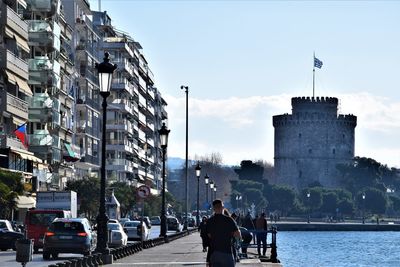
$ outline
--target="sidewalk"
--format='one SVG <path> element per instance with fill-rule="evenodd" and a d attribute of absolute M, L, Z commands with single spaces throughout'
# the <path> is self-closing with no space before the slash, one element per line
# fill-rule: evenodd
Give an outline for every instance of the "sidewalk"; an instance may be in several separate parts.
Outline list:
<path fill-rule="evenodd" d="M 140 266 L 162 267 L 165 266 L 171 267 L 186 266 L 206 266 L 206 253 L 202 252 L 201 238 L 197 232 L 192 234 L 178 239 L 166 244 L 147 249 L 116 261 L 112 265 L 117 267 Z M 248 260 L 242 260 L 241 263 L 237 263 L 236 267 L 264 266 L 273 267 L 282 267 L 282 264 L 262 263 L 257 259 L 250 259 Z"/>

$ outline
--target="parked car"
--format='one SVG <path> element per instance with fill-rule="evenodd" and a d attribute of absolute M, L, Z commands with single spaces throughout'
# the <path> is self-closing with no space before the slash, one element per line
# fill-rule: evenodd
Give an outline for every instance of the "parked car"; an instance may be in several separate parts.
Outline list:
<path fill-rule="evenodd" d="M 123 226 L 124 229 L 128 236 L 128 239 L 131 240 L 139 240 L 142 232 L 143 240 L 147 240 L 149 239 L 150 231 L 145 223 L 143 223 L 142 230 L 140 228 L 140 221 L 127 221 Z"/>
<path fill-rule="evenodd" d="M 128 237 L 120 223 L 108 223 L 107 226 L 109 233 L 109 241 L 108 243 L 109 247 L 116 247 L 125 246 L 127 245 Z"/>
<path fill-rule="evenodd" d="M 161 221 L 160 216 L 154 216 L 150 218 L 151 224 L 154 225 L 160 225 L 161 223 Z"/>
<path fill-rule="evenodd" d="M 145 223 L 147 227 L 147 228 L 151 229 L 152 224 L 151 223 L 150 218 L 148 216 L 144 216 L 143 219 L 143 220 Z"/>
<path fill-rule="evenodd" d="M 108 223 L 118 223 L 120 222 L 116 219 L 110 219 L 109 218 Z"/>
<path fill-rule="evenodd" d="M 125 222 L 130 221 L 130 218 L 120 218 L 119 221 L 120 224 L 123 225 L 124 225 Z"/>
<path fill-rule="evenodd" d="M 168 231 L 172 231 L 181 232 L 183 227 L 180 223 L 176 217 L 168 216 L 167 219 L 167 229 Z"/>
<path fill-rule="evenodd" d="M 14 231 L 14 230 L 10 221 L 6 220 L 0 220 L 0 250 L 4 251 L 8 249 L 11 249 L 16 250 L 16 248 L 15 244 L 18 239 L 24 238 L 24 236 L 22 233 Z"/>
<path fill-rule="evenodd" d="M 51 224 L 47 231 L 45 232 L 43 244 L 43 259 L 46 260 L 50 259 L 50 254 L 55 259 L 57 259 L 59 253 L 74 253 L 86 255 L 90 255 L 95 250 L 97 242 L 97 238 L 96 234 L 91 227 L 89 221 L 85 218 L 56 218 Z"/>

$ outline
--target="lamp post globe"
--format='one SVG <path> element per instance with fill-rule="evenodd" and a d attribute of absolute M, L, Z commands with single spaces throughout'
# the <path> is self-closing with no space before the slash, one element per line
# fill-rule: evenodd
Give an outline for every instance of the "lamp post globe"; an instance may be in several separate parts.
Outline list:
<path fill-rule="evenodd" d="M 106 174 L 105 168 L 106 152 L 106 130 L 107 108 L 107 98 L 110 94 L 110 90 L 112 82 L 112 77 L 113 73 L 118 66 L 110 63 L 109 54 L 108 52 L 105 52 L 105 56 L 103 60 L 100 64 L 95 63 L 95 68 L 97 69 L 99 78 L 100 95 L 101 95 L 103 99 L 102 106 L 103 117 L 102 130 L 102 147 L 101 151 L 100 186 L 100 198 L 99 213 L 96 218 L 97 224 L 97 240 L 96 251 L 105 254 L 109 255 L 108 242 L 108 232 L 107 228 L 108 216 L 106 215 L 105 200 Z"/>
<path fill-rule="evenodd" d="M 206 196 L 206 200 L 207 210 L 208 208 L 208 191 L 209 177 L 207 173 L 204 178 L 205 180 L 205 186 Z"/>
<path fill-rule="evenodd" d="M 196 226 L 199 226 L 200 217 L 199 216 L 200 209 L 199 208 L 199 183 L 201 172 L 201 167 L 198 161 L 196 168 L 195 166 L 195 171 L 197 179 L 197 205 L 196 222 Z"/>
<path fill-rule="evenodd" d="M 162 169 L 162 197 L 161 214 L 160 237 L 163 237 L 166 241 L 167 237 L 167 222 L 166 213 L 165 192 L 165 179 L 166 181 L 165 172 L 165 162 L 166 152 L 168 144 L 168 136 L 170 131 L 166 126 L 164 122 L 162 126 L 158 131 L 160 138 L 162 153 L 162 160 L 163 164 Z"/>
<path fill-rule="evenodd" d="M 210 201 L 212 204 L 213 200 L 213 195 L 214 181 L 210 181 L 209 185 L 210 187 Z"/>
<path fill-rule="evenodd" d="M 214 199 L 217 199 L 217 187 L 218 186 L 214 185 Z"/>

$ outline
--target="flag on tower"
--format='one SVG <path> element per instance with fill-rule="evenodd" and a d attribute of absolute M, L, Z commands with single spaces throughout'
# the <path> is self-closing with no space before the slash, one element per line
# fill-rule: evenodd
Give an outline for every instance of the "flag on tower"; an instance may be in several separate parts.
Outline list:
<path fill-rule="evenodd" d="M 26 148 L 28 148 L 28 145 L 26 133 L 26 123 L 25 123 L 21 125 L 14 131 L 14 132 L 17 137 L 21 142 L 24 146 Z"/>
<path fill-rule="evenodd" d="M 322 68 L 323 64 L 323 62 L 314 56 L 314 67 L 316 67 L 320 69 Z"/>

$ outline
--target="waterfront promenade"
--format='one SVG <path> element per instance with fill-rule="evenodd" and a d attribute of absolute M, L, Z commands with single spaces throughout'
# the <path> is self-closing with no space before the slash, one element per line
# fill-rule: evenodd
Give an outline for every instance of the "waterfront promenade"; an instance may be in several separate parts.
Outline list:
<path fill-rule="evenodd" d="M 130 266 L 159 267 L 166 266 L 170 267 L 187 266 L 206 266 L 206 253 L 202 252 L 201 238 L 197 232 L 189 235 L 170 242 L 170 243 L 165 244 L 144 250 L 127 257 L 117 260 L 111 265 L 105 265 L 107 266 L 126 267 Z M 255 266 L 282 267 L 282 265 L 277 263 L 261 263 L 259 259 L 255 258 L 254 250 L 250 249 L 249 257 L 252 259 L 241 260 L 241 262 L 235 265 L 239 267 L 244 266 Z M 268 250 L 267 255 L 271 254 Z"/>

